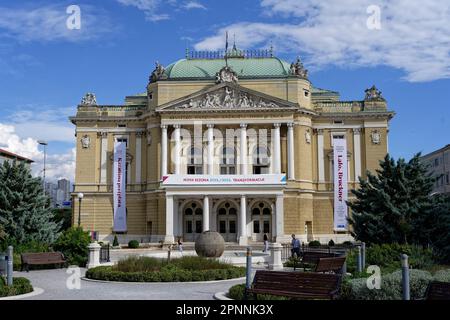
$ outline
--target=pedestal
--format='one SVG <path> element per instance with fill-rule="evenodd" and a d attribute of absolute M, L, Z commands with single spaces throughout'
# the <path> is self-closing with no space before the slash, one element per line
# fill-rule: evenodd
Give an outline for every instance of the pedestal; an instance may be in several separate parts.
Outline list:
<path fill-rule="evenodd" d="M 269 245 L 269 249 L 271 253 L 269 261 L 269 270 L 282 270 L 283 266 L 281 258 L 282 250 L 282 245 L 279 243 L 270 243 Z"/>
<path fill-rule="evenodd" d="M 97 243 L 95 242 L 88 245 L 89 252 L 88 261 L 88 262 L 86 266 L 89 269 L 95 267 L 100 266 L 100 252 L 101 246 Z"/>

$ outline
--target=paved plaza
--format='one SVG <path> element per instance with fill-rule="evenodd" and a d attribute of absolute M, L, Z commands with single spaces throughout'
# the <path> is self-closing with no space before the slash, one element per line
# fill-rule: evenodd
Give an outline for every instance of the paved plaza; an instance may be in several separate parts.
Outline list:
<path fill-rule="evenodd" d="M 227 291 L 232 286 L 239 283 L 244 283 L 245 279 L 237 279 L 214 282 L 190 283 L 115 283 L 97 282 L 82 280 L 80 289 L 68 289 L 67 284 L 68 278 L 74 275 L 66 272 L 69 269 L 63 269 L 41 270 L 26 272 L 15 272 L 13 277 L 25 277 L 29 279 L 34 287 L 41 288 L 45 291 L 42 294 L 25 299 L 28 300 L 179 300 L 212 300 L 215 293 Z M 86 269 L 81 269 L 81 276 L 84 276 Z"/>

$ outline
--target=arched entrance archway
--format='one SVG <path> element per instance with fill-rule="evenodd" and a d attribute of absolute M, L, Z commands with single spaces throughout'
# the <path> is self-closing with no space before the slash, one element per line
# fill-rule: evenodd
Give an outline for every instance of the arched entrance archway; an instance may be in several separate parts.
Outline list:
<path fill-rule="evenodd" d="M 237 241 L 237 218 L 238 208 L 235 202 L 233 201 L 226 200 L 222 202 L 217 206 L 217 230 L 223 237 L 226 242 L 233 242 Z"/>
<path fill-rule="evenodd" d="M 270 204 L 265 201 L 255 201 L 251 208 L 251 230 L 252 240 L 257 241 L 263 241 L 264 234 L 268 234 L 267 235 L 270 240 L 272 236 L 272 208 L 271 204 Z"/>
<path fill-rule="evenodd" d="M 183 216 L 183 227 L 184 241 L 195 241 L 202 232 L 203 214 L 203 209 L 201 203 L 196 201 L 192 201 L 185 204 L 182 212 Z"/>

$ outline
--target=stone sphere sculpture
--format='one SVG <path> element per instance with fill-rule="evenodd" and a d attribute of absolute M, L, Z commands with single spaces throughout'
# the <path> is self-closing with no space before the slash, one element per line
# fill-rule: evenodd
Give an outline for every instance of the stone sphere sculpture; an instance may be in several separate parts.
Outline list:
<path fill-rule="evenodd" d="M 225 242 L 223 237 L 218 232 L 210 231 L 206 231 L 199 235 L 199 236 L 195 242 L 195 250 L 198 256 L 212 258 L 216 258 L 220 257 L 223 253 L 225 249 Z"/>

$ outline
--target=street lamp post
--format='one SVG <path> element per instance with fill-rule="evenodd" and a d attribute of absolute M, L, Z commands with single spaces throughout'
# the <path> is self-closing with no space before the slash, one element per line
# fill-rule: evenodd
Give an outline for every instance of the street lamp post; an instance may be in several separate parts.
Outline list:
<path fill-rule="evenodd" d="M 43 190 L 45 196 L 46 187 L 45 185 L 46 169 L 46 147 L 48 144 L 47 142 L 42 140 L 38 140 L 37 143 L 44 146 L 44 161 L 43 178 Z"/>
<path fill-rule="evenodd" d="M 80 227 L 81 223 L 81 203 L 84 196 L 83 193 L 79 192 L 81 193 L 78 193 L 77 195 L 79 202 L 79 208 L 78 223 L 78 227 Z"/>

